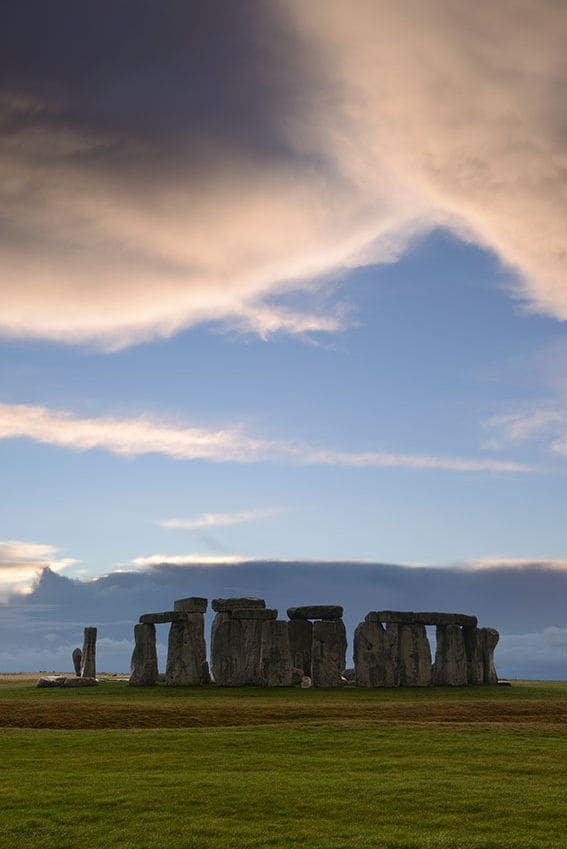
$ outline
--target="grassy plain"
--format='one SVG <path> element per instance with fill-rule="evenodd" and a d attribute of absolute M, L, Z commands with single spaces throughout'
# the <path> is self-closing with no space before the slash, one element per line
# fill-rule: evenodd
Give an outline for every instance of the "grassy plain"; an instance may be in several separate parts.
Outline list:
<path fill-rule="evenodd" d="M 129 689 L 124 682 L 108 681 L 91 690 L 36 690 L 30 681 L 0 681 L 0 847 L 35 849 L 129 849 L 257 847 L 308 849 L 554 849 L 567 846 L 567 684 L 516 683 L 510 688 L 363 691 L 167 689 Z"/>

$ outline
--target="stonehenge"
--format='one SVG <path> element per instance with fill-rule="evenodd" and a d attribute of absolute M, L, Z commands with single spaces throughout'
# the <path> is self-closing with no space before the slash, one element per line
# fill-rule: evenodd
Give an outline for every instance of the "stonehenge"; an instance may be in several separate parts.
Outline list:
<path fill-rule="evenodd" d="M 400 611 L 370 611 L 355 629 L 353 647 L 354 669 L 346 669 L 347 638 L 341 605 L 310 605 L 287 608 L 287 620 L 278 618 L 278 610 L 266 607 L 265 599 L 254 597 L 214 598 L 211 605 L 214 615 L 211 630 L 210 673 L 207 658 L 204 623 L 208 602 L 206 598 L 190 597 L 174 601 L 173 610 L 142 614 L 134 629 L 135 642 L 129 682 L 131 686 L 149 686 L 163 679 L 167 686 L 197 686 L 210 683 L 223 687 L 257 686 L 266 687 L 312 686 L 316 688 L 330 688 L 348 685 L 364 688 L 487 685 L 498 683 L 493 656 L 500 635 L 494 628 L 479 628 L 476 616 L 460 613 Z M 165 675 L 159 675 L 156 646 L 156 625 L 170 624 Z M 97 629 L 85 629 L 85 642 L 82 654 L 81 672 L 91 669 L 94 678 L 94 644 Z M 436 637 L 433 663 L 427 628 L 434 628 Z"/>

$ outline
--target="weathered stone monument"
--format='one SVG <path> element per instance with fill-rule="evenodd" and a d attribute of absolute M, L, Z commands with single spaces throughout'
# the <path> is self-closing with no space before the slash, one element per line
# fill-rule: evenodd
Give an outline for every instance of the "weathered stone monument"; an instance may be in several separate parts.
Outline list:
<path fill-rule="evenodd" d="M 254 598 L 234 598 L 222 599 L 213 599 L 212 608 L 217 614 L 213 622 L 211 636 L 211 650 L 212 672 L 215 683 L 221 686 L 243 686 L 248 685 L 257 686 L 261 683 L 260 664 L 263 622 L 277 619 L 277 610 L 266 608 L 264 599 Z"/>
<path fill-rule="evenodd" d="M 214 683 L 218 686 L 251 686 L 280 687 L 297 685 L 327 688 L 348 685 L 362 687 L 419 687 L 498 683 L 493 657 L 499 634 L 492 628 L 478 628 L 477 617 L 453 613 L 398 611 L 371 611 L 357 627 L 354 636 L 354 669 L 345 670 L 347 639 L 340 605 L 312 605 L 288 608 L 289 621 L 277 620 L 277 610 L 267 608 L 263 598 L 215 598 L 211 604 L 215 614 L 211 632 L 211 661 Z M 165 683 L 170 686 L 186 686 L 210 683 L 204 632 L 204 616 L 208 603 L 205 598 L 191 597 L 177 600 L 172 611 L 143 614 L 136 628 L 130 684 L 136 686 L 153 685 L 158 679 L 155 624 L 170 623 Z M 93 655 L 97 629 L 85 629 L 85 644 L 82 655 L 82 670 Z M 426 626 L 436 627 L 435 660 L 433 664 Z M 50 682 L 42 686 L 58 686 Z"/>
<path fill-rule="evenodd" d="M 82 650 L 78 647 L 73 650 L 72 654 L 72 658 L 74 670 L 77 677 L 81 677 L 82 654 Z"/>
<path fill-rule="evenodd" d="M 208 683 L 210 678 L 206 654 L 206 648 L 204 632 L 204 616 L 208 603 L 206 598 L 190 597 L 174 601 L 174 611 L 143 614 L 135 630 L 135 638 L 136 644 L 132 658 L 132 667 L 130 681 L 131 686 L 142 686 L 156 683 L 158 676 L 155 625 L 169 623 L 168 650 L 165 677 L 165 683 L 169 686 L 191 686 Z"/>
<path fill-rule="evenodd" d="M 287 612 L 291 624 L 298 621 L 304 621 L 315 620 L 312 626 L 311 661 L 311 678 L 313 686 L 323 688 L 343 686 L 342 673 L 346 665 L 346 648 L 347 644 L 345 627 L 342 620 L 343 608 L 337 605 L 310 605 L 308 606 L 288 608 Z M 305 659 L 305 652 L 300 649 L 297 660 Z M 304 627 L 303 635 L 307 634 L 309 630 Z"/>
<path fill-rule="evenodd" d="M 139 623 L 134 626 L 135 645 L 131 662 L 131 672 L 129 682 L 130 686 L 150 686 L 156 683 L 158 675 L 158 667 L 156 645 L 156 632 L 155 625 L 150 623 Z"/>
<path fill-rule="evenodd" d="M 396 685 L 397 677 L 396 663 L 393 652 L 391 635 L 384 627 L 380 621 L 367 619 L 356 627 L 354 638 L 354 648 L 355 680 L 356 686 L 363 687 L 392 687 Z"/>
<path fill-rule="evenodd" d="M 86 627 L 84 630 L 84 639 L 81 662 L 80 678 L 96 678 L 96 649 L 97 627 Z"/>
<path fill-rule="evenodd" d="M 262 686 L 271 687 L 286 687 L 300 682 L 302 675 L 298 676 L 293 664 L 289 635 L 288 622 L 284 620 L 271 619 L 263 622 L 261 636 L 260 671 L 260 682 Z"/>

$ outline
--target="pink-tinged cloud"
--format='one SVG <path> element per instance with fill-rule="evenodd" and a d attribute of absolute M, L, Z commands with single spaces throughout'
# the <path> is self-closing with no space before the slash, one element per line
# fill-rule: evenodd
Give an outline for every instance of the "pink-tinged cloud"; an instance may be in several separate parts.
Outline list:
<path fill-rule="evenodd" d="M 26 68 L 13 68 L 0 101 L 0 202 L 2 207 L 0 331 L 4 336 L 42 338 L 116 348 L 212 320 L 261 333 L 335 331 L 346 325 L 343 311 L 325 304 L 325 279 L 353 266 L 396 260 L 413 236 L 440 226 L 493 251 L 515 272 L 514 292 L 531 308 L 563 320 L 567 317 L 565 233 L 567 229 L 565 106 L 567 9 L 553 0 L 502 0 L 498 4 L 417 0 L 286 0 L 270 6 L 251 3 L 245 15 L 235 15 L 229 27 L 223 25 L 227 50 L 246 45 L 236 61 L 223 66 L 217 45 L 188 8 L 176 7 L 180 20 L 154 19 L 151 56 L 132 28 L 119 56 L 104 39 L 104 21 L 84 44 L 98 70 L 95 80 L 69 55 L 54 63 L 25 44 Z M 319 304 L 304 311 L 285 308 L 280 296 L 305 291 Z M 198 63 L 216 62 L 214 75 Z M 222 14 L 213 3 L 207 15 Z M 109 10 L 107 28 L 116 26 Z"/>
<path fill-rule="evenodd" d="M 158 453 L 177 460 L 197 460 L 246 463 L 273 461 L 288 462 L 304 465 L 331 465 L 364 468 L 399 468 L 461 472 L 525 473 L 532 470 L 526 465 L 510 461 L 486 459 L 471 459 L 383 452 L 335 451 L 283 440 L 267 440 L 249 435 L 243 427 L 229 427 L 218 429 L 209 429 L 168 422 L 147 415 L 129 419 L 108 417 L 80 418 L 67 411 L 60 411 L 38 406 L 0 404 L 0 439 L 26 438 L 37 442 L 80 451 L 99 449 L 130 458 L 150 453 Z"/>

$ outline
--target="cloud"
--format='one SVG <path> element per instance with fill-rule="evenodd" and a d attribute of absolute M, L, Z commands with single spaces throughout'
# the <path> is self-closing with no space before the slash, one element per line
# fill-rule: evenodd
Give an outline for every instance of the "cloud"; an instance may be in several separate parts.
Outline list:
<path fill-rule="evenodd" d="M 192 519 L 181 519 L 177 518 L 160 520 L 156 523 L 162 527 L 170 529 L 193 530 L 207 529 L 214 527 L 224 527 L 244 523 L 257 521 L 266 518 L 270 518 L 282 512 L 282 510 L 273 508 L 265 509 L 259 509 L 229 513 L 206 513 Z"/>
<path fill-rule="evenodd" d="M 175 557 L 156 556 L 136 559 L 140 566 L 87 581 L 74 580 L 45 568 L 30 593 L 0 604 L 0 668 L 6 671 L 71 668 L 71 649 L 81 643 L 83 626 L 97 625 L 99 641 L 98 667 L 108 671 L 128 671 L 133 642 L 133 626 L 143 612 L 171 609 L 173 600 L 191 595 L 212 598 L 222 596 L 260 596 L 284 618 L 287 607 L 302 604 L 343 604 L 351 658 L 353 630 L 370 609 L 462 611 L 477 615 L 482 626 L 497 627 L 502 635 L 495 656 L 499 675 L 535 678 L 565 678 L 565 654 L 567 570 L 561 567 L 542 568 L 537 563 L 518 569 L 505 568 L 475 569 L 427 567 L 413 568 L 376 562 L 283 561 L 265 560 L 208 564 L 206 557 L 198 557 L 198 562 L 175 563 Z M 157 626 L 160 646 L 167 642 L 167 626 Z M 212 614 L 208 611 L 206 630 L 208 640 Z"/>
<path fill-rule="evenodd" d="M 25 593 L 31 591 L 33 584 L 41 570 L 48 565 L 55 573 L 79 562 L 70 558 L 57 558 L 58 549 L 51 545 L 35 543 L 18 540 L 5 540 L 0 542 L 0 599 L 6 597 L 14 592 Z"/>
<path fill-rule="evenodd" d="M 446 0 L 357 0 L 353 5 L 334 0 L 292 0 L 268 5 L 257 0 L 232 8 L 216 0 L 199 9 L 175 0 L 165 17 L 158 8 L 126 0 L 100 16 L 94 7 L 64 0 L 55 15 L 42 1 L 31 2 L 7 13 L 0 37 L 6 80 L 0 99 L 0 149 L 1 257 L 0 332 L 5 336 L 94 343 L 110 349 L 173 333 L 200 322 L 219 321 L 260 333 L 337 331 L 347 321 L 339 306 L 326 300 L 326 279 L 356 265 L 395 261 L 415 236 L 440 226 L 493 251 L 518 274 L 514 292 L 533 308 L 560 319 L 567 318 L 564 237 L 567 222 L 564 139 L 567 17 L 563 5 L 547 0 L 447 6 Z M 314 308 L 291 311 L 284 301 L 289 292 L 307 293 L 318 302 Z"/>
<path fill-rule="evenodd" d="M 192 553 L 179 555 L 157 554 L 143 557 L 139 557 L 132 560 L 132 566 L 143 569 L 158 566 L 187 566 L 191 565 L 206 566 L 212 566 L 217 565 L 222 566 L 235 565 L 247 562 L 252 562 L 256 559 L 245 556 L 225 554 L 216 555 Z"/>
<path fill-rule="evenodd" d="M 541 444 L 553 455 L 562 457 L 567 455 L 567 407 L 559 406 L 553 403 L 543 402 L 535 407 L 524 406 L 514 412 L 492 417 L 484 425 L 491 435 L 484 445 L 489 448 L 500 448 L 518 445 L 531 442 Z"/>
<path fill-rule="evenodd" d="M 440 470 L 458 472 L 488 472 L 521 473 L 530 471 L 528 466 L 514 462 L 488 459 L 470 459 L 378 452 L 353 452 L 319 449 L 293 442 L 260 439 L 248 435 L 242 427 L 231 427 L 217 430 L 174 424 L 148 416 L 126 419 L 106 417 L 80 418 L 66 411 L 59 411 L 40 406 L 0 404 L 0 439 L 24 438 L 77 451 L 100 449 L 124 456 L 133 457 L 149 453 L 159 453 L 177 460 L 198 460 L 247 463 L 274 460 L 283 460 L 306 465 L 326 465 Z"/>
<path fill-rule="evenodd" d="M 472 570 L 497 569 L 503 569 L 520 570 L 524 569 L 535 570 L 567 570 L 567 559 L 563 558 L 534 558 L 502 557 L 494 556 L 492 557 L 486 557 L 463 564 L 463 567 Z"/>

